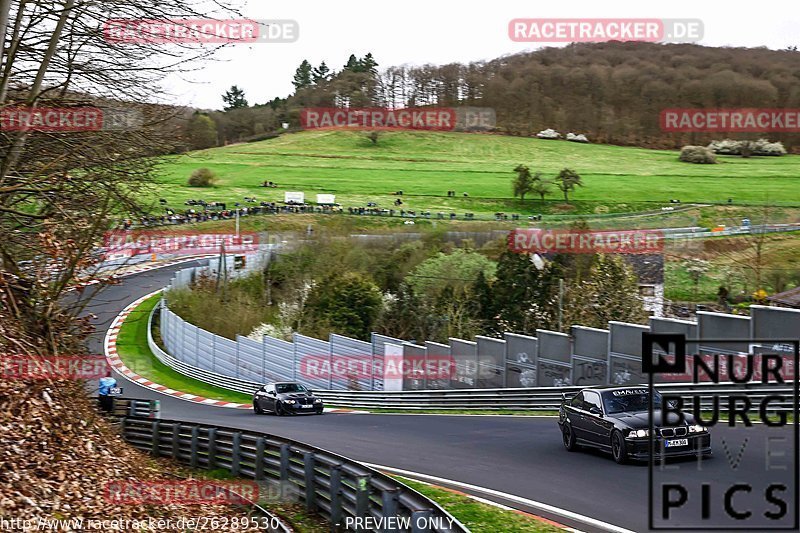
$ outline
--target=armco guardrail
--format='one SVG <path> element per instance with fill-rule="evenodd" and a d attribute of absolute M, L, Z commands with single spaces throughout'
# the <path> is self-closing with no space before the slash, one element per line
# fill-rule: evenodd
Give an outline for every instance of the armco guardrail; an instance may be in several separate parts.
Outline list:
<path fill-rule="evenodd" d="M 225 468 L 233 475 L 271 483 L 295 495 L 310 512 L 319 512 L 328 518 L 333 525 L 348 525 L 347 517 L 371 517 L 378 520 L 382 517 L 397 517 L 403 520 L 394 523 L 408 525 L 391 531 L 430 532 L 468 532 L 467 528 L 433 501 L 387 475 L 344 457 L 306 444 L 275 436 L 236 429 L 170 420 L 154 420 L 123 416 L 121 420 L 123 437 L 134 446 L 158 456 L 165 456 L 188 463 L 191 467 L 213 469 Z"/>
<path fill-rule="evenodd" d="M 141 399 L 113 397 L 112 411 L 111 412 L 114 416 L 123 417 L 127 416 L 145 418 L 160 418 L 160 400 Z"/>
<path fill-rule="evenodd" d="M 547 387 L 531 389 L 487 389 L 408 391 L 315 391 L 315 393 L 329 403 L 344 407 L 372 409 L 379 408 L 413 410 L 435 409 L 440 410 L 493 410 L 500 409 L 523 410 L 557 410 L 561 403 L 563 393 L 570 397 L 583 387 Z M 722 384 L 689 384 L 656 384 L 657 389 L 661 392 L 680 395 L 685 401 L 685 410 L 691 410 L 696 392 L 713 391 L 715 395 L 730 393 L 742 393 L 743 389 L 739 386 L 731 384 L 729 390 Z M 786 396 L 787 400 L 771 403 L 784 411 L 793 411 L 792 399 L 793 389 L 789 387 L 784 388 L 770 387 L 766 388 L 753 386 L 744 390 L 754 405 L 769 395 L 781 394 Z M 702 410 L 710 409 L 713 404 L 712 395 L 702 398 Z"/>

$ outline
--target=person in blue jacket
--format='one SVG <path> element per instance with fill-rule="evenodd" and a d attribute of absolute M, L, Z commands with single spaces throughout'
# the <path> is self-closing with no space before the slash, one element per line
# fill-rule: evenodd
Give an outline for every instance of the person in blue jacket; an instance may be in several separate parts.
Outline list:
<path fill-rule="evenodd" d="M 100 407 L 103 411 L 111 412 L 113 407 L 113 398 L 111 395 L 111 389 L 117 386 L 117 382 L 115 378 L 113 378 L 110 370 L 106 376 L 99 380 L 98 399 Z"/>

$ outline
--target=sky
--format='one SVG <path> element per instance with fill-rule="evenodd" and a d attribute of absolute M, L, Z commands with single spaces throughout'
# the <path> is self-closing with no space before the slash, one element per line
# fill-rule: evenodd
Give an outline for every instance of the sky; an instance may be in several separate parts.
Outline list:
<path fill-rule="evenodd" d="M 508 38 L 508 22 L 516 18 L 646 18 L 699 19 L 703 21 L 704 35 L 699 44 L 711 46 L 767 47 L 776 50 L 800 44 L 797 29 L 800 25 L 800 13 L 795 0 L 772 0 L 761 7 L 692 0 L 672 0 L 658 3 L 622 0 L 578 0 L 547 2 L 532 0 L 493 0 L 485 3 L 449 0 L 403 0 L 396 2 L 381 2 L 362 0 L 341 0 L 334 2 L 319 0 L 239 0 L 243 16 L 255 19 L 293 19 L 299 24 L 299 39 L 292 43 L 234 44 L 220 50 L 212 62 L 203 63 L 200 70 L 164 79 L 164 102 L 218 110 L 222 105 L 221 95 L 234 83 L 243 89 L 250 104 L 263 103 L 277 96 L 286 97 L 293 91 L 291 80 L 297 66 L 306 58 L 315 66 L 324 60 L 331 69 L 339 70 L 352 52 L 359 57 L 371 51 L 381 68 L 396 65 L 441 64 L 493 59 L 500 56 L 559 44 L 517 43 Z"/>

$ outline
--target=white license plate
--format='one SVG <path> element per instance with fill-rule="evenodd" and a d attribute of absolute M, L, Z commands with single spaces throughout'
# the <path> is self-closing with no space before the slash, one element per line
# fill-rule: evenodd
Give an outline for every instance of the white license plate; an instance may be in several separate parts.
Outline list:
<path fill-rule="evenodd" d="M 667 440 L 666 443 L 666 447 L 687 446 L 688 446 L 688 439 L 673 439 L 671 440 Z"/>
<path fill-rule="evenodd" d="M 314 406 L 312 405 L 301 405 L 300 407 L 304 409 L 312 408 Z"/>

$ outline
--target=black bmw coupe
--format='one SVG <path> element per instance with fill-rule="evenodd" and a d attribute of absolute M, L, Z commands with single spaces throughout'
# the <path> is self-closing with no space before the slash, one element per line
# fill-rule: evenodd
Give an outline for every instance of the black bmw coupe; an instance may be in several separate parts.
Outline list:
<path fill-rule="evenodd" d="M 563 444 L 567 450 L 574 451 L 583 446 L 593 447 L 610 452 L 616 462 L 622 464 L 629 460 L 648 460 L 650 456 L 649 390 L 642 387 L 618 387 L 614 388 L 586 388 L 569 398 L 564 395 L 560 408 L 558 423 L 561 429 Z M 711 454 L 711 437 L 707 428 L 696 423 L 691 414 L 667 410 L 667 419 L 663 420 L 661 395 L 656 392 L 653 398 L 654 458 L 688 456 L 706 456 Z"/>
<path fill-rule="evenodd" d="M 260 388 L 253 396 L 253 407 L 256 414 L 272 413 L 279 416 L 286 414 L 322 414 L 324 409 L 323 400 L 315 396 L 312 391 L 301 384 L 294 382 L 279 382 L 275 383 L 269 383 Z"/>

